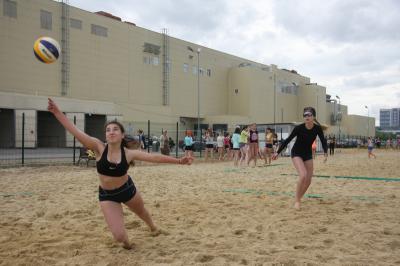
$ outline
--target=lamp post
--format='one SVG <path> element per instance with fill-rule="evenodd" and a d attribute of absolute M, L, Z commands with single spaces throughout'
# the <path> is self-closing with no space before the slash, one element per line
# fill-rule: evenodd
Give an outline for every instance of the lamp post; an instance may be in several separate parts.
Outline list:
<path fill-rule="evenodd" d="M 274 118 L 273 116 L 274 130 L 275 134 L 276 132 L 276 75 L 274 72 L 274 89 L 273 87 L 274 91 L 274 105 L 273 103 L 274 108 L 273 112 Z"/>
<path fill-rule="evenodd" d="M 336 97 L 339 101 L 338 110 L 338 115 L 337 119 L 339 120 L 339 136 L 338 140 L 340 144 L 341 128 L 341 118 L 342 120 L 341 113 L 341 100 L 339 96 L 337 94 Z"/>
<path fill-rule="evenodd" d="M 200 120 L 200 69 L 199 65 L 200 61 L 200 54 L 201 50 L 200 46 L 196 51 L 194 51 L 192 47 L 188 46 L 187 45 L 187 49 L 192 52 L 195 52 L 197 53 L 197 136 L 199 141 L 201 141 L 201 137 Z"/>
<path fill-rule="evenodd" d="M 365 106 L 366 110 L 367 108 L 368 114 L 367 113 L 368 117 L 368 123 L 367 134 L 368 136 L 366 137 L 369 137 L 369 110 L 368 106 Z"/>
<path fill-rule="evenodd" d="M 200 67 L 199 69 L 200 56 L 201 48 L 198 48 L 197 51 L 197 88 L 198 98 L 197 96 L 198 101 L 197 106 L 197 130 L 198 140 L 201 141 L 201 135 L 200 137 L 201 132 L 200 127 Z"/>

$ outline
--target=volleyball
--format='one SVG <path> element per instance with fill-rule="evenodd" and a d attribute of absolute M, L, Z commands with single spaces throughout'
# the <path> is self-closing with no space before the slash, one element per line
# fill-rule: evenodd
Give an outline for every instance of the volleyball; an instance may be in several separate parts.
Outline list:
<path fill-rule="evenodd" d="M 58 42 L 52 38 L 48 37 L 40 37 L 35 41 L 33 49 L 34 50 L 34 54 L 38 60 L 44 63 L 49 64 L 55 62 L 58 58 L 60 54 L 60 47 Z"/>

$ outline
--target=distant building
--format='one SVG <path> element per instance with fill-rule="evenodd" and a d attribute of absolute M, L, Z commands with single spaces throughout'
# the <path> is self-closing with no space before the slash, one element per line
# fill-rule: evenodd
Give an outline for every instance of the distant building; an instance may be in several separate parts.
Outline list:
<path fill-rule="evenodd" d="M 174 131 L 178 122 L 181 136 L 186 129 L 211 128 L 215 131 L 233 131 L 236 126 L 256 122 L 260 127 L 264 125 L 292 125 L 303 121 L 302 112 L 304 107 L 311 106 L 316 108 L 318 121 L 328 126 L 326 134 L 349 138 L 353 136 L 375 136 L 375 118 L 348 114 L 348 107 L 326 93 L 326 88 L 294 70 L 280 69 L 277 65 L 260 63 L 169 36 L 165 28 L 161 33 L 142 28 L 104 11 L 93 13 L 67 5 L 67 1 L 35 0 L 2 0 L 0 4 L 0 104 L 0 147 L 20 147 L 23 137 L 26 147 L 61 147 L 73 145 L 73 136 L 64 129 L 47 110 L 47 98 L 52 97 L 60 106 L 70 120 L 75 122 L 78 128 L 99 139 L 104 137 L 104 125 L 106 121 L 117 119 L 129 128 L 146 129 L 151 120 L 151 133 L 161 134 L 162 130 Z M 43 64 L 35 58 L 32 51 L 34 41 L 41 36 L 47 36 L 58 40 L 62 49 L 60 58 L 54 64 Z"/>
<path fill-rule="evenodd" d="M 400 131 L 400 108 L 393 108 L 391 109 L 380 109 L 380 128 L 383 129 L 399 129 Z"/>

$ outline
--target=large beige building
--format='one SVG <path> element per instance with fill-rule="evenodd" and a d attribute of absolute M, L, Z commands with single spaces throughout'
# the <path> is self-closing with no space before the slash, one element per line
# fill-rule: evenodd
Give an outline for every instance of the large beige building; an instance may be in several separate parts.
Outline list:
<path fill-rule="evenodd" d="M 310 78 L 302 76 L 295 71 L 280 69 L 275 65 L 266 65 L 241 58 L 169 36 L 166 30 L 161 33 L 154 32 L 103 14 L 96 14 L 50 0 L 0 0 L 0 115 L 3 125 L 8 125 L 12 130 L 3 127 L 0 131 L 1 142 L 14 141 L 17 147 L 21 137 L 21 121 L 23 112 L 27 123 L 24 137 L 32 142 L 31 146 L 53 146 L 61 141 L 70 145 L 72 138 L 60 128 L 46 110 L 48 97 L 54 98 L 72 121 L 75 117 L 77 126 L 96 136 L 104 121 L 118 118 L 131 130 L 146 127 L 147 121 L 151 120 L 152 130 L 160 134 L 162 129 L 175 129 L 177 121 L 181 129 L 196 128 L 199 116 L 203 127 L 232 130 L 235 125 L 253 122 L 261 124 L 302 122 L 302 107 L 311 106 L 316 107 L 319 121 L 330 126 L 327 134 L 355 135 L 360 136 L 374 135 L 375 119 L 347 114 L 347 107 L 329 99 L 325 87 L 310 82 Z M 62 46 L 62 55 L 55 64 L 40 63 L 33 55 L 33 43 L 39 36 L 49 36 L 59 41 Z M 58 135 L 53 144 L 49 134 Z"/>

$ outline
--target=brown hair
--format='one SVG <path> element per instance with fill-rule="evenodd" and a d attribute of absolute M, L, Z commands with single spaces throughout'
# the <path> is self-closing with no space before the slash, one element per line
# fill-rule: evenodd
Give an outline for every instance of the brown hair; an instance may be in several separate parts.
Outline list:
<path fill-rule="evenodd" d="M 108 122 L 107 122 L 104 127 L 104 131 L 106 130 L 107 126 L 111 125 L 112 124 L 117 125 L 119 128 L 121 132 L 121 133 L 125 134 L 125 130 L 123 124 L 116 120 L 112 120 Z M 125 135 L 121 142 L 121 146 L 126 147 L 127 147 L 127 142 L 126 137 Z"/>

